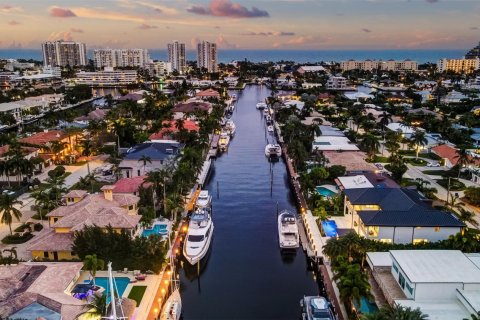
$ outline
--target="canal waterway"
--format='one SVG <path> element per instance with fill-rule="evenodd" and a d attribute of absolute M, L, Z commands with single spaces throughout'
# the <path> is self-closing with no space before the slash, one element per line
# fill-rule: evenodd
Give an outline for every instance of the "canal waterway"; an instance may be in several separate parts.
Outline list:
<path fill-rule="evenodd" d="M 267 137 L 272 140 L 273 136 L 265 133 L 265 122 L 261 112 L 256 109 L 255 104 L 270 95 L 270 91 L 264 86 L 248 86 L 241 92 L 237 93 L 238 101 L 232 118 L 237 126 L 236 134 L 229 147 L 228 152 L 221 155 L 215 162 L 215 167 L 207 188 L 213 196 L 213 218 L 215 229 L 210 252 L 200 269 L 184 267 L 180 272 L 183 319 L 301 319 L 299 300 L 305 295 L 318 295 L 318 287 L 312 271 L 309 269 L 307 259 L 301 248 L 290 254 L 282 254 L 278 244 L 277 221 L 277 203 L 280 211 L 284 209 L 295 211 L 295 203 L 290 189 L 285 163 L 281 160 L 273 164 L 267 161 L 264 152 Z"/>

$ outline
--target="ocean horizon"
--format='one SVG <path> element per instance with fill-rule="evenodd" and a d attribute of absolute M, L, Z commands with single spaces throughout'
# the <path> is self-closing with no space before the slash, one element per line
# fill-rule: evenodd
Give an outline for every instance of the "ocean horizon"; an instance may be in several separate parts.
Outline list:
<path fill-rule="evenodd" d="M 338 62 L 352 59 L 359 60 L 371 59 L 374 60 L 390 60 L 388 59 L 401 60 L 409 59 L 422 63 L 430 62 L 435 63 L 440 59 L 445 58 L 462 58 L 469 49 L 450 49 L 396 50 L 389 49 L 387 50 L 298 50 L 262 49 L 260 50 L 231 49 L 227 50 L 218 50 L 219 63 L 227 63 L 246 59 L 253 62 L 271 61 L 275 62 L 280 61 L 294 61 L 298 63 L 309 63 L 337 61 Z M 16 58 L 17 59 L 29 59 L 42 60 L 42 54 L 41 49 L 0 49 L 0 59 Z M 149 49 L 150 57 L 155 60 L 167 60 L 167 51 L 160 49 Z M 196 60 L 196 51 L 192 50 L 187 50 L 187 60 Z M 88 57 L 92 58 L 93 54 L 93 50 L 88 50 Z"/>

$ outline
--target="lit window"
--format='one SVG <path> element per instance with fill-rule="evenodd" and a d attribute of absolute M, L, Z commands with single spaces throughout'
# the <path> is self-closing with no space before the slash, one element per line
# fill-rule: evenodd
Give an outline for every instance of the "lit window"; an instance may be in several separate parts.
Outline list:
<path fill-rule="evenodd" d="M 442 229 L 439 227 L 435 227 L 434 230 L 436 232 L 438 232 Z"/>

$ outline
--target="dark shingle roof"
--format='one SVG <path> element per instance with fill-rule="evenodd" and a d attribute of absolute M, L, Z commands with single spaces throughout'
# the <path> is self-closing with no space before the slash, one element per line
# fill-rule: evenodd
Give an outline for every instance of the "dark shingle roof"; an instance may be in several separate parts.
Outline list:
<path fill-rule="evenodd" d="M 385 226 L 408 227 L 464 227 L 465 225 L 450 213 L 434 209 L 428 210 L 422 206 L 416 205 L 409 210 L 403 211 L 398 210 L 376 211 L 360 211 L 358 213 L 363 223 L 367 226 Z"/>
<path fill-rule="evenodd" d="M 345 194 L 349 200 L 354 205 L 360 205 L 377 204 L 384 210 L 408 210 L 416 204 L 421 205 L 423 200 L 417 192 L 403 188 L 360 188 L 358 189 L 349 189 L 345 190 Z"/>
<path fill-rule="evenodd" d="M 132 149 L 128 151 L 124 158 L 124 159 L 129 160 L 138 160 L 144 155 L 148 157 L 152 160 L 163 160 L 179 154 L 182 145 L 178 143 L 143 143 L 136 146 Z"/>

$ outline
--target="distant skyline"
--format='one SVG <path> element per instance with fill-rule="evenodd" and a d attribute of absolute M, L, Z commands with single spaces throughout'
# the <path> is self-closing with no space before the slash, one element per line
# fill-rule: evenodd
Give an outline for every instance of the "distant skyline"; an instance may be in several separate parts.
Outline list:
<path fill-rule="evenodd" d="M 0 49 L 11 48 L 39 49 L 41 42 L 49 40 L 72 40 L 85 42 L 88 49 L 133 47 L 153 49 L 165 49 L 169 41 L 176 40 L 186 43 L 188 51 L 194 49 L 197 42 L 203 40 L 216 42 L 220 49 L 292 49 L 302 50 L 371 49 L 468 49 L 480 42 L 480 1 L 476 0 L 259 0 L 255 1 L 233 0 L 188 1 L 184 0 L 90 0 L 76 1 L 24 0 L 8 1 L 0 0 Z"/>

